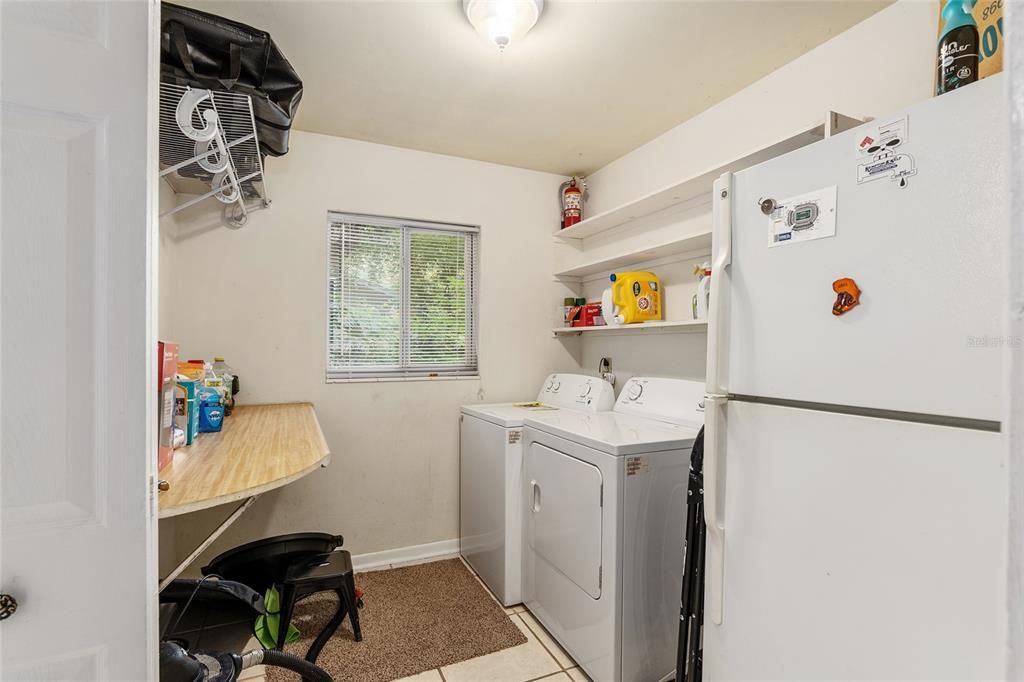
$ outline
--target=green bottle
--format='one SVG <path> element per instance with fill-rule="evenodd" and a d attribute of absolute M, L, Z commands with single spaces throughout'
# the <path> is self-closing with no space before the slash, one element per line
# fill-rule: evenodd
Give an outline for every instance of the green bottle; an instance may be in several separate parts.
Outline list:
<path fill-rule="evenodd" d="M 941 36 L 938 44 L 936 94 L 942 94 L 974 82 L 978 79 L 980 35 L 972 12 L 977 0 L 946 0 L 941 13 L 944 23 Z"/>

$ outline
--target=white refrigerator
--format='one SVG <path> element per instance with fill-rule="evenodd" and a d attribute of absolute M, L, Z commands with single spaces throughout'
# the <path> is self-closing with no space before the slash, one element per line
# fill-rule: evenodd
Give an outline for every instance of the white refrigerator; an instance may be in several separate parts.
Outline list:
<path fill-rule="evenodd" d="M 712 282 L 706 403 L 705 512 L 708 527 L 703 648 L 704 680 L 992 679 L 1002 677 L 1006 647 L 1007 453 L 1004 433 L 1008 295 L 1008 138 L 1003 78 L 996 76 L 735 174 L 726 174 L 715 184 Z"/>

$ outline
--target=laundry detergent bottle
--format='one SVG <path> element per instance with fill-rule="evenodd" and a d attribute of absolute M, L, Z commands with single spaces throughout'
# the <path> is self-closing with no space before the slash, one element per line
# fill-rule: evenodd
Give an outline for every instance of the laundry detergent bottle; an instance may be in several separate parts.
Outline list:
<path fill-rule="evenodd" d="M 977 0 L 946 0 L 941 13 L 944 24 L 938 44 L 937 63 L 936 94 L 942 94 L 974 82 L 978 80 L 980 35 L 972 12 Z"/>
<path fill-rule="evenodd" d="M 614 315 L 617 322 L 628 324 L 662 320 L 661 285 L 659 278 L 651 272 L 621 272 L 611 274 L 611 299 L 614 306 Z"/>

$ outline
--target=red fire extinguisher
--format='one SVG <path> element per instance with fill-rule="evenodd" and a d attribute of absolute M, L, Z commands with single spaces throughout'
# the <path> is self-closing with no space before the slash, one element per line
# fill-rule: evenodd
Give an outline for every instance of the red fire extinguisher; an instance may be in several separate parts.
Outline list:
<path fill-rule="evenodd" d="M 568 228 L 580 222 L 582 218 L 583 194 L 586 188 L 583 177 L 573 176 L 570 180 L 563 183 L 560 187 L 560 200 L 562 215 L 562 229 Z"/>

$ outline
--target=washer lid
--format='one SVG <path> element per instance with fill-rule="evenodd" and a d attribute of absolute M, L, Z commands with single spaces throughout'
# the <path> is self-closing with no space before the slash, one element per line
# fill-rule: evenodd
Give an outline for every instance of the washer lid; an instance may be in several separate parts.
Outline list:
<path fill-rule="evenodd" d="M 560 408 L 546 405 L 527 407 L 523 405 L 532 405 L 532 403 L 500 403 L 498 404 L 470 404 L 461 406 L 461 413 L 479 418 L 506 428 L 522 427 L 526 416 L 537 414 L 549 414 L 559 411 Z"/>
<path fill-rule="evenodd" d="M 527 415 L 523 425 L 539 432 L 553 435 L 588 446 L 602 452 L 617 456 L 629 455 L 678 449 L 687 449 L 691 447 L 702 425 L 696 422 L 675 424 L 648 418 L 613 412 L 591 414 L 565 410 L 553 413 Z"/>

